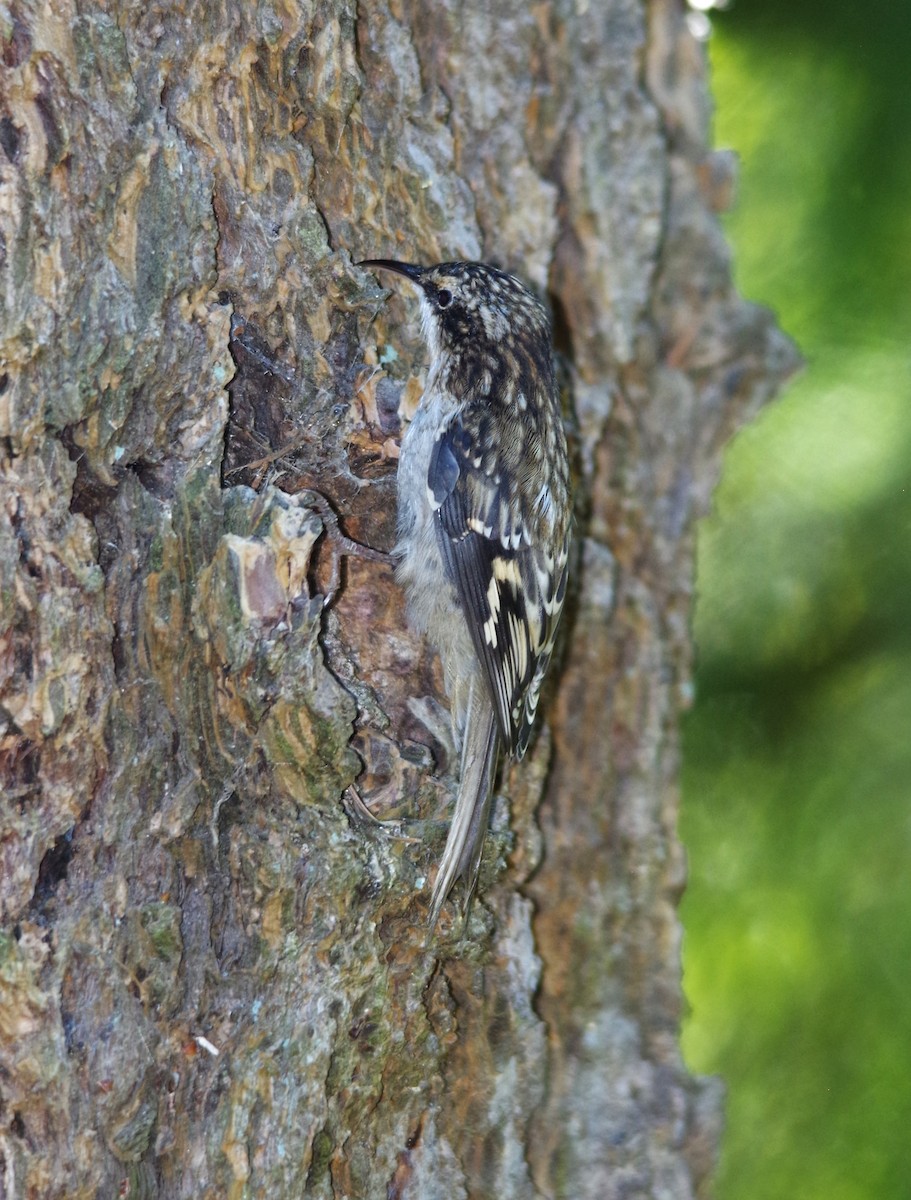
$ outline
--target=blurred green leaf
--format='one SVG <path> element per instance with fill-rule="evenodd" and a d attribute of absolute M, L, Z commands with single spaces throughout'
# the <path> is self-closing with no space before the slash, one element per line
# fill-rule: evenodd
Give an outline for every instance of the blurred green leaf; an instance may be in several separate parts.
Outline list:
<path fill-rule="evenodd" d="M 714 23 L 711 53 L 717 109 L 716 143 L 737 148 L 743 161 L 739 203 L 727 221 L 742 293 L 773 307 L 808 359 L 804 375 L 730 449 L 713 517 L 700 530 L 697 612 L 697 702 L 686 723 L 682 832 L 689 851 L 692 881 L 685 901 L 685 987 L 692 1010 L 683 1039 L 693 1069 L 723 1073 L 729 1084 L 728 1126 L 716 1191 L 718 1200 L 779 1200 L 783 1197 L 870 1200 L 907 1194 L 911 1167 L 911 1081 L 905 1066 L 911 1023 L 911 358 L 911 93 L 908 83 L 911 4 L 736 0 Z"/>

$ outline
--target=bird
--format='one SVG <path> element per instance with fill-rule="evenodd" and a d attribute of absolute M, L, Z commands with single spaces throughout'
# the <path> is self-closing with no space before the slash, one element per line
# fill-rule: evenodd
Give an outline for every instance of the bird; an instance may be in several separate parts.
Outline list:
<path fill-rule="evenodd" d="M 417 289 L 429 362 L 423 396 L 402 437 L 397 479 L 396 576 L 405 593 L 410 624 L 428 637 L 441 659 L 460 774 L 453 816 L 429 902 L 431 932 L 456 881 L 463 879 L 465 920 L 476 890 L 500 753 L 521 760 L 527 749 L 566 594 L 572 520 L 569 458 L 554 367 L 550 319 L 542 302 L 514 276 L 483 262 L 452 261 L 426 266 L 389 259 L 368 259 L 358 265 L 406 277 Z"/>

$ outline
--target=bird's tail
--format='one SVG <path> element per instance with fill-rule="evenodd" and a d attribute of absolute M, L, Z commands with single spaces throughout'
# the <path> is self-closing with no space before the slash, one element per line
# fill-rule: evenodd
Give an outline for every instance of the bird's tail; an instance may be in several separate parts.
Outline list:
<path fill-rule="evenodd" d="M 430 929 L 434 928 L 443 904 L 457 878 L 464 877 L 466 890 L 464 906 L 467 913 L 476 887 L 484 842 L 488 826 L 500 740 L 494 710 L 484 685 L 480 681 L 472 687 L 462 749 L 460 784 L 450 829 L 433 890 L 431 902 Z"/>

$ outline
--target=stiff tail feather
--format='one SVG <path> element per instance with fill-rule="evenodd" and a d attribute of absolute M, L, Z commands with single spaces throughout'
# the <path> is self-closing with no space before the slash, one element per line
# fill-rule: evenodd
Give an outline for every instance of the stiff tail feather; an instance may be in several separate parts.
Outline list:
<path fill-rule="evenodd" d="M 488 827 L 500 741 L 494 710 L 483 684 L 479 683 L 472 690 L 462 749 L 460 785 L 447 841 L 441 860 L 431 899 L 430 930 L 435 927 L 441 908 L 457 878 L 464 877 L 466 889 L 464 908 L 467 915 L 477 882 L 484 842 Z"/>

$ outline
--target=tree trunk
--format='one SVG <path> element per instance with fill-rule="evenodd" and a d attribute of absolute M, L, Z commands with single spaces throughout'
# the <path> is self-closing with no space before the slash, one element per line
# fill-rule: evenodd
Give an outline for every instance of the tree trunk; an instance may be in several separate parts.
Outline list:
<path fill-rule="evenodd" d="M 794 363 L 769 315 L 738 300 L 714 212 L 729 188 L 729 164 L 709 153 L 705 64 L 676 0 L 382 2 L 116 4 L 16 0 L 0 12 L 0 255 L 4 270 L 0 348 L 0 742 L 3 798 L 0 848 L 0 1195 L 7 1197 L 522 1197 L 691 1197 L 701 1190 L 718 1144 L 719 1086 L 688 1077 L 680 1058 L 679 900 L 685 868 L 676 836 L 677 717 L 689 691 L 694 519 L 705 510 L 724 441 Z M 564 641 L 541 731 L 527 761 L 504 771 L 476 907 L 464 932 L 451 904 L 428 945 L 426 904 L 453 788 L 438 664 L 408 628 L 390 567 L 353 558 L 339 566 L 312 491 L 327 497 L 351 537 L 387 549 L 394 537 L 398 413 L 414 411 L 425 356 L 411 305 L 351 263 L 371 255 L 494 260 L 550 294 L 569 403 L 577 468 L 577 550 Z M 380 817 L 400 820 L 384 827 L 357 815 L 357 795 Z"/>

